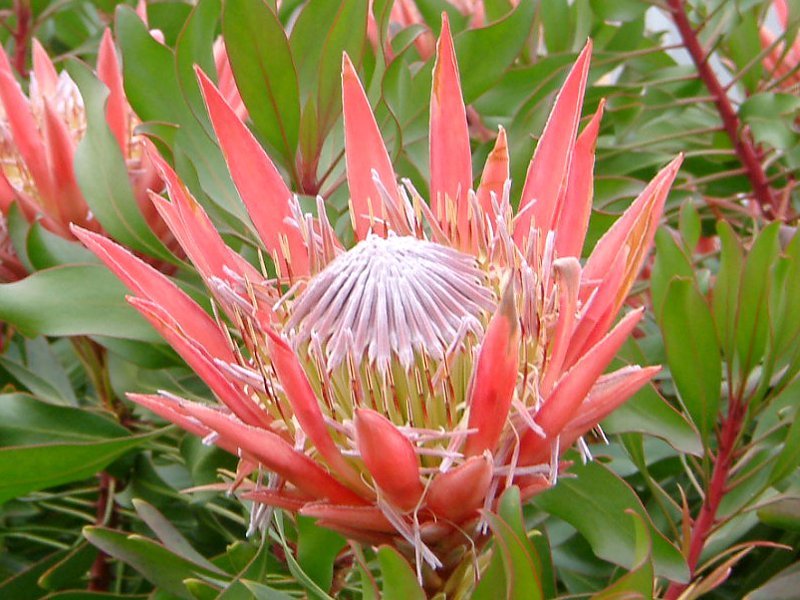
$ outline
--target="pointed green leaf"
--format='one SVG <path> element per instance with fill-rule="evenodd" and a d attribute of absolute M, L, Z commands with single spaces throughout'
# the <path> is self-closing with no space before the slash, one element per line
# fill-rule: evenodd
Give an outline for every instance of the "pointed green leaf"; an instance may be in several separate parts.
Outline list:
<path fill-rule="evenodd" d="M 224 5 L 222 30 L 234 75 L 240 92 L 256 130 L 283 158 L 284 166 L 293 167 L 297 147 L 300 117 L 300 101 L 297 74 L 292 55 L 283 26 L 270 8 L 261 0 L 227 0 Z"/>
<path fill-rule="evenodd" d="M 106 120 L 105 107 L 109 92 L 103 83 L 82 63 L 71 59 L 67 64 L 67 70 L 81 91 L 87 120 L 86 133 L 75 152 L 75 173 L 82 192 L 93 214 L 108 233 L 120 243 L 151 256 L 170 261 L 176 260 L 153 232 L 143 216 L 133 192 L 124 158 Z"/>
<path fill-rule="evenodd" d="M 722 369 L 720 351 L 713 319 L 707 303 L 689 279 L 674 279 L 670 284 L 666 293 L 660 323 L 663 334 L 669 368 L 682 401 L 704 440 L 713 432 L 719 410 Z"/>
<path fill-rule="evenodd" d="M 52 336 L 89 335 L 104 335 L 159 343 L 160 337 L 125 301 L 126 288 L 111 272 L 101 265 L 66 265 L 39 271 L 18 282 L 0 285 L 0 320 L 11 323 L 27 336 L 45 335 Z"/>
<path fill-rule="evenodd" d="M 625 511 L 632 510 L 647 523 L 651 539 L 655 573 L 672 581 L 687 582 L 689 574 L 686 564 L 681 554 L 658 530 L 652 523 L 638 497 L 628 484 L 597 461 L 574 466 L 569 469 L 577 477 L 561 479 L 555 487 L 535 497 L 533 502 L 543 510 L 568 522 L 584 536 L 598 557 L 629 569 L 637 565 L 637 541 L 635 524 Z"/>
<path fill-rule="evenodd" d="M 408 563 L 397 550 L 388 546 L 382 546 L 377 553 L 383 579 L 382 600 L 425 600 L 425 593 L 419 585 L 414 572 Z"/>

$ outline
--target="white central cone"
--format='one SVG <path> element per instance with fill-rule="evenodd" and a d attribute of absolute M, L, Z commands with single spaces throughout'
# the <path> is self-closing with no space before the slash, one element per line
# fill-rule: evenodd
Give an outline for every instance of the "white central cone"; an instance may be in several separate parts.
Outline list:
<path fill-rule="evenodd" d="M 298 343 L 316 336 L 326 350 L 328 369 L 334 369 L 350 354 L 358 363 L 366 357 L 382 371 L 387 369 L 394 355 L 407 370 L 414 362 L 415 351 L 439 360 L 465 327 L 480 328 L 479 316 L 483 310 L 490 314 L 494 307 L 493 293 L 484 285 L 485 277 L 473 257 L 448 247 L 413 237 L 390 234 L 388 238 L 372 235 L 338 257 L 310 281 L 295 303 L 287 328 L 294 331 Z"/>

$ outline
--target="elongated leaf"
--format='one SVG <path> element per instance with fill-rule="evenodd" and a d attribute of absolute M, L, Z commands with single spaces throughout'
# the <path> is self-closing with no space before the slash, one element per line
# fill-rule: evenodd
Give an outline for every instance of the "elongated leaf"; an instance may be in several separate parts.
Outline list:
<path fill-rule="evenodd" d="M 70 586 L 80 586 L 85 575 L 89 570 L 97 555 L 97 550 L 87 543 L 82 542 L 59 561 L 44 572 L 38 580 L 40 586 L 48 590 L 57 590 L 66 588 Z"/>
<path fill-rule="evenodd" d="M 24 341 L 25 358 L 13 356 L 10 352 L 0 355 L 0 367 L 4 368 L 9 374 L 35 395 L 45 400 L 56 404 L 71 405 L 77 405 L 78 403 L 67 374 L 54 353 L 45 339 L 41 337 Z"/>
<path fill-rule="evenodd" d="M 307 517 L 297 516 L 298 536 L 298 562 L 305 572 L 324 590 L 330 589 L 332 583 L 334 562 L 339 553 L 346 544 L 345 540 L 338 534 L 327 529 L 317 526 L 313 519 Z"/>
<path fill-rule="evenodd" d="M 195 73 L 195 65 L 199 65 L 205 73 L 212 74 L 214 64 L 212 47 L 214 42 L 221 8 L 220 0 L 200 0 L 192 10 L 178 38 L 175 50 L 175 60 L 178 84 L 181 89 L 187 105 L 207 131 L 210 136 L 212 131 Z"/>
<path fill-rule="evenodd" d="M 157 436 L 160 432 L 85 442 L 66 442 L 27 446 L 13 446 L 0 449 L 0 503 L 13 498 L 38 490 L 88 478 L 102 470 L 113 461 L 134 448 Z"/>
<path fill-rule="evenodd" d="M 47 591 L 37 585 L 38 579 L 51 568 L 64 558 L 67 554 L 67 550 L 59 550 L 48 555 L 24 569 L 0 582 L 0 597 L 7 598 L 19 598 L 34 599 L 43 597 Z"/>
<path fill-rule="evenodd" d="M 694 275 L 694 270 L 690 261 L 685 252 L 667 229 L 661 229 L 657 232 L 655 240 L 657 251 L 656 258 L 651 277 L 651 292 L 654 312 L 658 318 L 661 314 L 667 290 L 673 278 L 677 276 L 692 279 Z"/>
<path fill-rule="evenodd" d="M 0 395 L 0 446 L 27 446 L 54 443 L 80 443 L 102 441 L 115 438 L 123 438 L 129 435 L 129 431 L 109 417 L 105 417 L 85 409 L 49 404 L 27 395 L 15 393 Z"/>
<path fill-rule="evenodd" d="M 713 318 L 706 302 L 696 289 L 692 281 L 684 279 L 675 279 L 670 284 L 666 293 L 660 323 L 663 334 L 669 367 L 682 401 L 704 439 L 713 431 L 719 409 L 722 366 L 719 347 Z"/>
<path fill-rule="evenodd" d="M 688 570 L 681 554 L 653 525 L 634 491 L 620 478 L 599 462 L 591 462 L 585 465 L 573 467 L 569 470 L 577 476 L 573 479 L 561 479 L 555 487 L 535 497 L 534 503 L 545 511 L 568 522 L 586 538 L 597 556 L 605 560 L 630 569 L 637 565 L 637 541 L 634 523 L 626 511 L 632 510 L 647 524 L 652 542 L 652 551 L 655 573 L 670 580 L 684 582 L 688 580 Z"/>
<path fill-rule="evenodd" d="M 416 577 L 410 565 L 395 549 L 388 546 L 382 546 L 377 553 L 383 579 L 382 600 L 424 600 L 426 596 L 424 592 L 417 582 Z"/>
<path fill-rule="evenodd" d="M 632 518 L 636 535 L 635 552 L 637 563 L 634 568 L 615 581 L 611 586 L 592 596 L 592 600 L 617 600 L 624 598 L 632 600 L 638 598 L 645 600 L 653 598 L 653 591 L 654 575 L 651 560 L 651 541 L 648 527 L 642 518 L 636 513 L 628 510 L 628 515 Z"/>
<path fill-rule="evenodd" d="M 185 101 L 184 91 L 178 78 L 175 56 L 171 50 L 155 40 L 136 14 L 130 7 L 119 5 L 116 14 L 116 32 L 123 54 L 123 71 L 126 96 L 140 118 L 149 123 L 149 130 L 162 132 L 161 141 L 165 143 L 174 137 L 170 148 L 175 158 L 177 171 L 202 203 L 206 193 L 217 207 L 243 222 L 247 221 L 243 208 L 229 175 L 220 150 L 208 129 L 203 127 Z M 154 82 L 158 82 L 158 93 L 153 93 Z"/>
<path fill-rule="evenodd" d="M 742 276 L 739 302 L 737 307 L 738 311 L 738 319 L 736 337 L 736 344 L 740 368 L 743 375 L 749 372 L 752 367 L 760 362 L 767 344 L 769 329 L 768 310 L 772 267 L 775 263 L 779 248 L 778 239 L 780 223 L 774 223 L 762 231 L 756 240 L 747 256 Z"/>
<path fill-rule="evenodd" d="M 0 286 L 0 320 L 11 323 L 27 336 L 43 335 L 58 336 L 85 335 L 102 335 L 154 342 L 161 340 L 157 334 L 124 300 L 126 289 L 116 277 L 100 265 L 68 265 L 39 271 L 21 281 Z"/>
<path fill-rule="evenodd" d="M 743 262 L 743 255 L 739 241 L 730 225 L 723 221 L 718 224 L 718 232 L 721 242 L 721 253 L 719 270 L 713 292 L 713 307 L 716 325 L 721 345 L 728 362 L 733 362 L 738 312 L 738 300 Z"/>
<path fill-rule="evenodd" d="M 105 113 L 105 104 L 108 97 L 108 90 L 84 64 L 72 59 L 66 67 L 80 89 L 86 110 L 87 127 L 85 136 L 75 152 L 75 173 L 82 192 L 94 215 L 109 234 L 121 243 L 146 254 L 166 260 L 175 260 L 152 231 L 142 215 L 131 187 L 124 158 L 106 120 Z"/>
<path fill-rule="evenodd" d="M 486 27 L 468 29 L 455 38 L 455 46 L 465 103 L 470 104 L 495 84 L 518 56 L 528 38 L 537 8 L 537 2 L 520 2 L 514 10 L 500 20 Z"/>
<path fill-rule="evenodd" d="M 523 523 L 518 488 L 509 488 L 500 499 L 499 514 L 487 514 L 486 518 L 494 535 L 495 552 L 500 554 L 504 568 L 506 587 L 505 598 L 519 600 L 528 599 L 535 600 L 544 598 L 541 582 L 541 560 L 528 540 Z"/>
<path fill-rule="evenodd" d="M 796 413 L 794 418 L 787 430 L 783 445 L 778 454 L 773 465 L 770 475 L 770 483 L 775 483 L 780 481 L 795 472 L 800 463 L 800 419 Z"/>
<path fill-rule="evenodd" d="M 85 537 L 94 545 L 109 555 L 130 565 L 156 586 L 180 598 L 191 600 L 192 596 L 184 584 L 184 580 L 201 575 L 213 577 L 217 574 L 177 555 L 151 540 L 135 535 L 128 535 L 122 532 L 100 527 L 86 527 L 83 532 Z"/>
<path fill-rule="evenodd" d="M 340 114 L 341 104 L 341 53 L 346 52 L 354 61 L 359 62 L 366 39 L 368 5 L 360 0 L 313 0 L 305 6 L 292 30 L 290 42 L 293 56 L 297 67 L 300 91 L 303 102 L 312 101 L 318 110 L 316 125 L 319 135 L 324 136 Z"/>
<path fill-rule="evenodd" d="M 779 496 L 760 508 L 757 513 L 760 520 L 770 526 L 788 530 L 800 532 L 800 496 L 787 493 Z"/>
<path fill-rule="evenodd" d="M 152 505 L 141 499 L 133 499 L 134 509 L 140 517 L 156 535 L 161 543 L 169 550 L 179 556 L 211 571 L 224 576 L 224 572 L 210 562 L 194 549 L 188 541 L 167 518 Z"/>
<path fill-rule="evenodd" d="M 784 569 L 770 579 L 763 585 L 746 596 L 745 600 L 791 600 L 796 597 L 798 588 L 800 590 L 800 561 L 795 563 Z"/>
<path fill-rule="evenodd" d="M 99 259 L 77 242 L 69 241 L 46 230 L 40 223 L 36 222 L 31 225 L 26 242 L 26 250 L 32 266 L 37 270 L 73 263 L 99 263 Z"/>
<path fill-rule="evenodd" d="M 237 85 L 256 129 L 271 146 L 281 154 L 285 165 L 293 165 L 298 142 L 300 115 L 300 101 L 297 74 L 292 55 L 283 27 L 275 14 L 262 0 L 226 0 L 223 11 L 223 35 Z"/>

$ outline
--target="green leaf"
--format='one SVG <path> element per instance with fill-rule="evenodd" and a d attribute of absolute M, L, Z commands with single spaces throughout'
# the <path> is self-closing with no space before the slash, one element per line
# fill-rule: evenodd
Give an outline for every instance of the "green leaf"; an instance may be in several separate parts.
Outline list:
<path fill-rule="evenodd" d="M 497 597 L 497 590 L 507 590 L 504 561 L 501 552 L 492 552 L 488 566 L 480 576 L 480 578 L 471 597 L 472 600 L 495 600 Z"/>
<path fill-rule="evenodd" d="M 722 372 L 719 346 L 713 319 L 707 303 L 697 290 L 692 281 L 684 279 L 674 279 L 668 287 L 660 320 L 670 371 L 682 401 L 704 440 L 713 432 L 719 409 L 721 380 Z"/>
<path fill-rule="evenodd" d="M 772 500 L 758 509 L 757 514 L 760 520 L 764 523 L 773 527 L 787 530 L 800 532 L 800 496 L 787 494 L 783 494 Z"/>
<path fill-rule="evenodd" d="M 0 395 L 0 447 L 41 445 L 51 443 L 81 443 L 103 441 L 113 438 L 123 438 L 129 436 L 129 431 L 112 419 L 82 408 L 70 407 L 50 404 L 24 394 L 15 393 Z"/>
<path fill-rule="evenodd" d="M 80 585 L 85 575 L 89 570 L 97 555 L 97 550 L 87 543 L 82 542 L 42 574 L 37 583 L 46 590 L 57 590 L 72 586 Z"/>
<path fill-rule="evenodd" d="M 122 532 L 100 527 L 87 527 L 82 531 L 87 540 L 107 554 L 131 566 L 152 583 L 164 591 L 180 598 L 191 600 L 192 596 L 184 584 L 184 580 L 200 576 L 213 577 L 217 574 L 177 555 L 153 541 L 137 535 L 128 535 Z"/>
<path fill-rule="evenodd" d="M 187 104 L 205 130 L 211 133 L 212 129 L 194 70 L 195 66 L 199 66 L 206 74 L 211 74 L 215 68 L 212 49 L 215 38 L 221 8 L 220 0 L 202 0 L 194 6 L 179 35 L 175 49 L 175 59 L 177 80 Z"/>
<path fill-rule="evenodd" d="M 281 591 L 257 582 L 251 581 L 242 581 L 243 585 L 251 592 L 255 600 L 292 600 L 293 597 Z"/>
<path fill-rule="evenodd" d="M 779 249 L 778 236 L 780 223 L 773 223 L 763 230 L 754 243 L 747 256 L 743 272 L 738 307 L 738 319 L 736 337 L 736 344 L 739 367 L 743 378 L 760 362 L 765 350 L 769 334 L 769 325 L 768 310 L 772 267 L 776 262 Z"/>
<path fill-rule="evenodd" d="M 541 560 L 527 538 L 521 510 L 519 490 L 515 487 L 507 489 L 500 499 L 498 514 L 488 513 L 485 517 L 492 531 L 495 551 L 500 554 L 504 569 L 506 588 L 505 598 L 519 600 L 528 599 L 535 600 L 544 598 L 541 581 Z"/>
<path fill-rule="evenodd" d="M 314 519 L 297 515 L 296 520 L 298 531 L 297 554 L 298 562 L 304 571 L 324 590 L 329 590 L 332 583 L 334 562 L 340 551 L 346 544 L 346 540 L 333 531 L 317 526 Z"/>
<path fill-rule="evenodd" d="M 727 49 L 730 57 L 739 71 L 743 73 L 741 79 L 750 94 L 756 92 L 763 77 L 762 61 L 754 60 L 762 51 L 759 29 L 759 20 L 755 10 L 741 14 L 739 24 L 725 36 L 728 40 Z"/>
<path fill-rule="evenodd" d="M 620 478 L 603 465 L 595 461 L 585 465 L 573 466 L 570 470 L 577 478 L 562 478 L 555 487 L 535 497 L 533 502 L 543 510 L 566 521 L 574 527 L 586 538 L 595 554 L 602 559 L 629 569 L 637 566 L 637 546 L 636 527 L 625 511 L 632 510 L 647 524 L 652 542 L 652 553 L 656 575 L 675 581 L 688 582 L 689 572 L 681 553 L 653 525 L 635 492 Z"/>
<path fill-rule="evenodd" d="M 781 571 L 776 575 L 770 579 L 762 586 L 745 596 L 745 600 L 794 600 L 797 596 L 797 591 L 800 586 L 800 562 L 797 562 Z"/>
<path fill-rule="evenodd" d="M 681 246 L 677 242 L 669 229 L 663 228 L 658 230 L 655 238 L 656 248 L 656 257 L 651 278 L 651 290 L 654 313 L 657 317 L 661 315 L 665 297 L 670 283 L 676 277 L 694 278 L 694 269 L 690 260 Z"/>
<path fill-rule="evenodd" d="M 297 147 L 300 117 L 300 101 L 297 75 L 291 51 L 282 25 L 276 16 L 262 0 L 227 0 L 224 5 L 222 30 L 231 64 L 239 90 L 256 130 L 283 158 L 285 166 L 293 167 Z"/>
<path fill-rule="evenodd" d="M 10 351 L 0 356 L 0 367 L 4 368 L 10 375 L 35 395 L 45 400 L 56 404 L 77 405 L 78 403 L 68 376 L 52 349 L 44 338 L 24 339 L 24 362 L 21 357 L 15 357 Z"/>
<path fill-rule="evenodd" d="M 383 579 L 382 592 L 382 600 L 425 600 L 426 596 L 423 590 L 419 585 L 411 567 L 399 552 L 390 546 L 381 546 L 377 553 Z"/>
<path fill-rule="evenodd" d="M 16 202 L 13 202 L 10 206 L 5 215 L 8 232 L 8 238 L 12 245 L 16 255 L 25 269 L 30 272 L 36 270 L 31 263 L 27 255 L 27 241 L 31 225 L 23 214 Z"/>
<path fill-rule="evenodd" d="M 752 131 L 754 139 L 759 143 L 763 143 L 781 150 L 791 150 L 798 144 L 798 133 L 791 127 L 786 127 L 787 122 L 791 121 L 800 109 L 800 98 L 793 94 L 763 92 L 754 94 L 746 99 L 742 104 L 738 114 L 742 120 Z"/>
<path fill-rule="evenodd" d="M 605 21 L 630 21 L 643 17 L 648 8 L 648 4 L 644 3 L 639 0 L 614 0 L 612 3 L 605 0 L 590 0 L 590 5 L 593 12 L 596 16 Z"/>
<path fill-rule="evenodd" d="M 687 418 L 670 405 L 659 393 L 653 385 L 646 385 L 607 417 L 601 425 L 608 434 L 638 432 L 661 438 L 678 451 L 697 456 L 702 456 L 704 450 L 698 431 Z M 625 354 L 620 357 L 633 364 L 644 364 L 648 361 L 632 340 L 625 347 Z M 623 361 L 619 360 L 611 364 L 615 369 L 624 366 Z"/>
<path fill-rule="evenodd" d="M 23 445 L 0 448 L 0 503 L 21 496 L 30 492 L 88 478 L 102 470 L 112 462 L 134 448 L 161 434 L 160 431 L 147 434 L 84 442 L 65 442 L 36 445 Z"/>
<path fill-rule="evenodd" d="M 199 189 L 196 185 L 192 190 L 200 202 L 204 201 L 203 192 L 209 196 L 216 206 L 243 222 L 247 221 L 242 204 L 231 180 L 221 152 L 214 139 L 193 112 L 185 100 L 184 89 L 177 73 L 176 58 L 172 51 L 154 39 L 145 25 L 130 7 L 119 5 L 116 12 L 116 35 L 123 54 L 123 74 L 126 96 L 140 118 L 147 123 L 150 130 L 162 131 L 161 139 L 162 145 L 173 139 L 171 149 L 176 158 L 176 169 L 183 180 L 188 183 L 190 171 L 192 175 L 191 181 L 199 180 Z M 191 160 L 191 169 L 177 163 L 178 154 Z M 158 82 L 158 93 L 153 93 L 154 82 Z"/>
<path fill-rule="evenodd" d="M 712 306 L 719 338 L 728 362 L 732 364 L 735 351 L 735 347 L 741 274 L 744 262 L 741 246 L 737 237 L 731 226 L 725 221 L 720 221 L 717 227 L 721 245 L 720 266 L 713 292 Z"/>
<path fill-rule="evenodd" d="M 368 5 L 361 0 L 311 0 L 304 8 L 292 30 L 290 43 L 297 70 L 302 102 L 313 101 L 318 109 L 317 121 L 319 134 L 323 137 L 337 119 L 341 109 L 341 65 L 342 53 L 346 52 L 357 65 L 360 60 L 366 38 Z M 320 148 L 322 140 L 317 140 L 317 144 Z"/>
<path fill-rule="evenodd" d="M 18 282 L 0 285 L 0 320 L 13 324 L 26 336 L 46 335 L 50 336 L 103 335 L 152 342 L 160 342 L 160 336 L 125 301 L 126 287 L 109 271 L 101 265 L 67 265 L 39 271 Z"/>
<path fill-rule="evenodd" d="M 154 257 L 169 261 L 176 260 L 153 232 L 142 214 L 131 187 L 125 160 L 117 142 L 110 130 L 105 115 L 105 107 L 109 92 L 103 83 L 98 80 L 88 67 L 76 60 L 70 60 L 67 64 L 67 70 L 79 88 L 84 102 L 87 122 L 86 133 L 75 152 L 75 173 L 82 192 L 95 217 L 110 235 L 124 245 Z"/>
<path fill-rule="evenodd" d="M 294 552 L 289 546 L 286 538 L 282 519 L 280 513 L 276 517 L 275 522 L 278 533 L 279 540 L 283 547 L 285 554 L 285 559 L 290 572 L 298 583 L 308 592 L 310 597 L 325 600 L 331 600 L 331 596 L 316 583 L 303 569 L 294 556 Z"/>
<path fill-rule="evenodd" d="M 502 19 L 486 27 L 480 28 L 469 28 L 455 38 L 454 42 L 458 61 L 463 95 L 466 104 L 473 102 L 496 83 L 519 55 L 529 36 L 537 6 L 536 2 L 519 2 L 517 8 Z"/>
<path fill-rule="evenodd" d="M 34 269 L 39 270 L 71 263 L 100 263 L 99 259 L 92 253 L 77 242 L 67 240 L 46 230 L 38 221 L 30 226 L 26 242 L 26 252 Z"/>
<path fill-rule="evenodd" d="M 569 51 L 572 46 L 574 30 L 570 10 L 569 4 L 567 0 L 549 0 L 541 5 L 541 17 L 543 25 L 545 43 L 549 54 L 559 53 Z"/>
<path fill-rule="evenodd" d="M 619 600 L 623 598 L 632 600 L 638 598 L 645 600 L 653 598 L 654 573 L 651 559 L 651 541 L 648 527 L 642 518 L 635 511 L 627 511 L 633 520 L 636 535 L 635 552 L 637 563 L 632 570 L 623 575 L 610 586 L 592 596 L 592 600 Z"/>
<path fill-rule="evenodd" d="M 776 457 L 770 474 L 769 481 L 772 484 L 779 482 L 794 473 L 800 464 L 800 420 L 796 412 L 787 430 L 782 447 Z"/>
<path fill-rule="evenodd" d="M 679 216 L 679 228 L 684 244 L 686 250 L 689 254 L 693 253 L 699 241 L 701 234 L 701 223 L 698 212 L 691 200 L 685 200 L 681 206 Z"/>
<path fill-rule="evenodd" d="M 133 499 L 132 503 L 138 515 L 156 535 L 164 547 L 178 556 L 218 574 L 225 575 L 225 573 L 206 559 L 192 547 L 186 539 L 168 519 L 151 504 L 141 499 Z"/>
<path fill-rule="evenodd" d="M 0 582 L 0 597 L 12 599 L 36 599 L 45 596 L 46 590 L 38 586 L 38 579 L 51 568 L 62 560 L 67 554 L 67 550 L 59 550 L 30 565 Z"/>

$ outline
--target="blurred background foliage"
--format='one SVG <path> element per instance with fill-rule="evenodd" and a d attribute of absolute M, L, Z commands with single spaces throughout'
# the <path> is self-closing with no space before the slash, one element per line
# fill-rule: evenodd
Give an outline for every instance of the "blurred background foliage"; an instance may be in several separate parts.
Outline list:
<path fill-rule="evenodd" d="M 426 196 L 427 129 L 432 39 L 446 10 L 453 27 L 477 170 L 501 126 L 508 132 L 514 182 L 520 182 L 558 86 L 588 36 L 595 44 L 584 116 L 606 103 L 597 150 L 595 197 L 587 251 L 658 169 L 680 152 L 686 157 L 669 200 L 655 259 L 643 274 L 631 302 L 652 307 L 638 337 L 628 343 L 618 361 L 667 365 L 660 377 L 604 423 L 608 444 L 590 444 L 596 461 L 571 468 L 575 474 L 522 509 L 511 491 L 490 521 L 494 541 L 479 558 L 454 597 L 739 598 L 796 598 L 800 573 L 800 420 L 797 416 L 800 362 L 800 242 L 794 236 L 798 203 L 800 62 L 790 62 L 800 19 L 800 1 L 787 1 L 785 26 L 772 4 L 758 0 L 670 1 L 622 0 L 485 0 L 481 20 L 444 0 L 416 0 L 417 23 L 392 19 L 392 0 L 285 0 L 215 0 L 150 2 L 142 9 L 112 1 L 0 2 L 1 38 L 25 86 L 32 36 L 75 78 L 88 110 L 102 111 L 106 91 L 91 72 L 104 28 L 112 28 L 120 52 L 127 98 L 142 121 L 138 131 L 149 136 L 206 208 L 230 244 L 257 261 L 255 236 L 231 181 L 199 94 L 193 66 L 214 74 L 213 43 L 222 35 L 253 130 L 312 213 L 319 193 L 338 234 L 349 236 L 339 76 L 343 50 L 352 57 L 369 93 L 397 171 Z M 12 210 L 7 217 L 10 240 L 31 275 L 20 282 L 1 285 L 0 430 L 0 598 L 152 598 L 423 597 L 411 570 L 393 550 L 360 548 L 304 519 L 277 514 L 265 536 L 246 536 L 250 508 L 220 493 L 236 466 L 228 456 L 132 407 L 124 392 L 173 391 L 187 397 L 209 398 L 209 391 L 125 303 L 121 285 L 78 245 L 28 223 Z M 89 115 L 89 130 L 75 162 L 86 201 L 114 206 L 101 220 L 106 231 L 125 231 L 128 244 L 147 254 L 146 235 L 120 190 L 129 182 L 114 175 L 119 156 L 103 145 L 102 121 Z M 172 257 L 175 279 L 191 294 L 199 281 L 180 257 Z"/>

